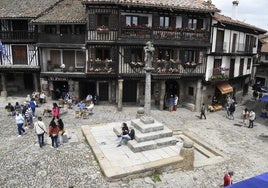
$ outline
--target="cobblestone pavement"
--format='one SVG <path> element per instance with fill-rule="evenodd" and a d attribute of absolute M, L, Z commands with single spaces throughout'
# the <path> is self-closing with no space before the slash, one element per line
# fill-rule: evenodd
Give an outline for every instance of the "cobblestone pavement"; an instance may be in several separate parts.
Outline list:
<path fill-rule="evenodd" d="M 267 171 L 268 146 L 267 120 L 257 118 L 256 126 L 252 129 L 240 125 L 242 110 L 246 107 L 256 109 L 258 114 L 263 103 L 245 99 L 244 103 L 237 106 L 235 114 L 235 120 L 230 120 L 225 117 L 226 111 L 220 111 L 207 114 L 207 120 L 201 120 L 197 117 L 199 113 L 180 108 L 175 112 L 161 111 L 152 109 L 152 116 L 157 120 L 163 123 L 174 130 L 186 130 L 208 144 L 211 148 L 215 148 L 220 151 L 229 158 L 225 162 L 214 165 L 201 166 L 191 171 L 182 172 L 180 171 L 172 171 L 160 174 L 161 181 L 155 182 L 150 177 L 131 179 L 126 178 L 120 181 L 111 182 L 107 182 L 100 169 L 92 153 L 81 132 L 81 125 L 95 126 L 99 124 L 115 121 L 127 121 L 135 118 L 137 107 L 123 107 L 123 112 L 117 112 L 116 107 L 112 105 L 99 105 L 94 107 L 94 114 L 87 119 L 76 119 L 74 116 L 74 111 L 69 109 L 67 114 L 61 115 L 70 138 L 69 142 L 60 146 L 59 151 L 50 147 L 50 139 L 47 135 L 45 139 L 46 146 L 40 149 L 37 142 L 37 138 L 32 129 L 28 129 L 28 133 L 19 138 L 17 136 L 17 130 L 14 117 L 7 116 L 4 106 L 9 102 L 13 104 L 17 101 L 22 103 L 24 98 L 18 97 L 10 97 L 7 99 L 0 99 L 0 119 L 1 123 L 0 140 L 1 143 L 0 148 L 0 187 L 33 187 L 58 188 L 72 187 L 79 188 L 87 187 L 94 188 L 116 188 L 120 187 L 147 188 L 191 188 L 195 187 L 200 188 L 221 187 L 223 180 L 223 176 L 227 169 L 233 169 L 235 173 L 233 178 L 234 182 L 240 181 Z M 44 107 L 52 107 L 52 100 L 37 109 L 37 115 L 41 115 L 43 111 Z M 43 119 L 47 126 L 51 118 L 45 116 Z"/>

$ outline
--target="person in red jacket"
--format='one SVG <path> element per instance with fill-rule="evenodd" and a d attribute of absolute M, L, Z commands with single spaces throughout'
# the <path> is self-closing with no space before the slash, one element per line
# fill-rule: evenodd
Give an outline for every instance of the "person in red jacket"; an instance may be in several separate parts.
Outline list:
<path fill-rule="evenodd" d="M 60 130 L 55 121 L 54 121 L 55 119 L 53 118 L 50 123 L 49 126 L 49 136 L 51 137 L 52 145 L 51 147 L 53 148 L 57 148 L 58 150 L 58 135 Z"/>
<path fill-rule="evenodd" d="M 55 118 L 59 119 L 59 108 L 57 104 L 58 103 L 53 103 L 53 107 L 52 112 L 53 118 Z"/>
<path fill-rule="evenodd" d="M 229 172 L 225 174 L 224 177 L 224 187 L 232 184 L 232 181 L 233 171 L 227 171 Z"/>

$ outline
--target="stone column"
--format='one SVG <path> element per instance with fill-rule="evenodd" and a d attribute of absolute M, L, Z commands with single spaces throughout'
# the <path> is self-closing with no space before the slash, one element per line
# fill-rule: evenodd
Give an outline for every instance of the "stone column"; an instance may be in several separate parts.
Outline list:
<path fill-rule="evenodd" d="M 194 151 L 193 142 L 184 141 L 183 146 L 180 151 L 180 154 L 183 158 L 183 170 L 192 170 L 194 167 Z"/>
<path fill-rule="evenodd" d="M 5 73 L 1 73 L 1 82 L 2 86 L 1 97 L 7 97 L 6 82 L 6 77 Z"/>
<path fill-rule="evenodd" d="M 119 79 L 118 82 L 118 111 L 122 111 L 122 106 L 123 92 L 123 82 L 124 80 L 123 79 Z"/>
<path fill-rule="evenodd" d="M 151 74 L 152 70 L 155 70 L 152 67 L 153 55 L 155 50 L 151 41 L 148 41 L 146 44 L 145 48 L 144 46 L 145 56 L 144 60 L 145 62 L 145 66 L 144 70 L 146 71 L 145 88 L 145 92 L 144 109 L 144 114 L 145 114 L 140 120 L 145 124 L 149 124 L 154 123 L 154 119 L 151 116 Z"/>
<path fill-rule="evenodd" d="M 195 110 L 199 112 L 201 109 L 201 101 L 202 97 L 201 93 L 202 93 L 201 91 L 202 87 L 201 89 L 202 85 L 200 78 L 197 82 L 196 94 L 195 99 Z"/>
<path fill-rule="evenodd" d="M 34 85 L 34 91 L 39 91 L 39 89 L 38 78 L 36 77 L 38 77 L 37 74 L 38 73 L 33 73 Z"/>
<path fill-rule="evenodd" d="M 162 80 L 160 83 L 160 100 L 159 109 L 162 110 L 164 109 L 164 100 L 166 99 L 164 99 L 166 88 L 165 81 Z"/>
<path fill-rule="evenodd" d="M 113 79 L 113 81 L 111 81 L 111 102 L 114 103 L 116 102 L 116 83 Z"/>

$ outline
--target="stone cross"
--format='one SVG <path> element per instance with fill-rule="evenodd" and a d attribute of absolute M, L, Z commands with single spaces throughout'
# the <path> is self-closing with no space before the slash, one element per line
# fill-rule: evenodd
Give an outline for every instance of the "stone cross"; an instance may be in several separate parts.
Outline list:
<path fill-rule="evenodd" d="M 145 44 L 147 45 L 144 47 L 145 56 L 144 60 L 145 62 L 145 66 L 144 70 L 146 71 L 145 90 L 145 98 L 144 111 L 144 115 L 145 116 L 141 117 L 141 121 L 146 124 L 154 123 L 154 119 L 151 116 L 151 71 L 153 70 L 152 65 L 153 60 L 153 56 L 155 49 L 153 46 L 153 42 L 149 41 Z"/>

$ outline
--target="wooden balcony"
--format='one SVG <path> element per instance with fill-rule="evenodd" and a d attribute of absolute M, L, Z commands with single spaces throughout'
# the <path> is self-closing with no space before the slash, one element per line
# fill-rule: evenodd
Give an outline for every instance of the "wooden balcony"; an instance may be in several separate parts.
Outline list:
<path fill-rule="evenodd" d="M 18 42 L 34 42 L 36 39 L 36 33 L 32 31 L 0 31 L 0 37 L 1 41 L 5 43 Z"/>
<path fill-rule="evenodd" d="M 38 43 L 59 43 L 76 44 L 84 44 L 85 42 L 85 35 L 83 34 L 79 35 L 71 34 L 53 34 L 39 33 L 38 38 Z"/>
<path fill-rule="evenodd" d="M 164 29 L 156 28 L 156 29 L 149 27 L 140 27 L 136 26 L 134 27 L 123 27 L 122 26 L 121 31 L 108 29 L 109 28 L 98 28 L 95 30 L 89 30 L 88 33 L 88 41 L 108 41 L 106 42 L 119 40 L 122 41 L 129 41 L 129 39 L 133 40 L 132 42 L 136 41 L 140 41 L 143 42 L 144 40 L 175 41 L 187 41 L 198 42 L 198 43 L 202 42 L 209 43 L 209 39 L 210 33 L 207 31 L 200 30 L 172 29 Z"/>
<path fill-rule="evenodd" d="M 88 68 L 87 72 L 90 73 L 106 73 L 104 74 L 110 73 L 110 74 L 118 72 L 116 70 L 116 64 L 113 60 L 109 59 L 104 60 L 96 59 L 89 59 L 88 64 Z"/>
<path fill-rule="evenodd" d="M 166 40 L 170 40 L 187 41 L 189 40 L 194 41 L 209 41 L 209 32 L 207 31 L 195 30 L 191 30 L 173 29 L 156 29 L 153 31 L 153 35 L 154 39 Z"/>

